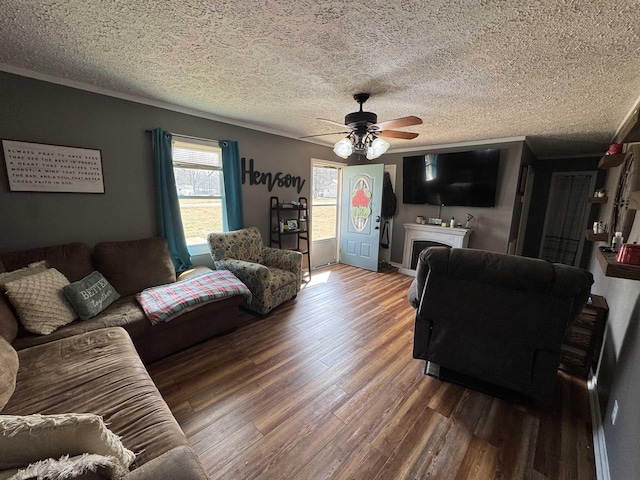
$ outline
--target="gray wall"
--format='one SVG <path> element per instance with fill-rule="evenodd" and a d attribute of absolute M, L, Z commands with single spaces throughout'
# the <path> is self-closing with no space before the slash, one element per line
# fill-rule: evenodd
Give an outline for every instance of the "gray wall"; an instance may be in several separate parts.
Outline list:
<path fill-rule="evenodd" d="M 397 165 L 395 194 L 397 198 L 398 210 L 394 219 L 391 261 L 401 263 L 404 245 L 404 223 L 414 223 L 417 216 L 438 217 L 439 207 L 430 205 L 411 205 L 402 203 L 403 190 L 402 186 L 403 166 L 403 157 L 421 155 L 428 153 L 438 153 L 490 148 L 501 148 L 501 152 L 496 199 L 496 206 L 492 208 L 464 207 L 441 207 L 441 217 L 448 222 L 452 216 L 459 222 L 464 222 L 466 212 L 475 215 L 470 227 L 474 230 L 470 238 L 469 247 L 505 253 L 507 252 L 516 195 L 517 183 L 523 149 L 523 142 L 440 149 L 431 149 L 420 151 L 388 154 L 379 158 L 380 163 Z"/>
<path fill-rule="evenodd" d="M 156 234 L 150 134 L 145 131 L 158 126 L 172 132 L 204 138 L 238 140 L 241 156 L 254 160 L 254 168 L 263 172 L 281 172 L 301 177 L 306 182 L 299 195 L 295 188 L 276 187 L 269 193 L 266 185 L 243 185 L 245 224 L 259 226 L 266 244 L 269 221 L 269 197 L 274 194 L 287 201 L 310 195 L 310 158 L 337 160 L 330 148 L 159 108 L 10 74 L 0 72 L 0 138 L 50 144 L 73 146 L 101 150 L 105 185 L 105 195 L 88 194 L 9 192 L 4 163 L 0 169 L 0 251 L 79 241 L 94 244 L 100 241 L 143 238 Z M 448 220 L 452 214 L 461 222 L 468 211 L 475 216 L 470 247 L 505 252 L 507 248 L 522 148 L 521 142 L 496 146 L 503 149 L 499 172 L 497 203 L 496 208 L 443 207 L 442 216 Z M 406 155 L 417 155 L 423 152 L 387 154 L 379 161 L 397 164 L 397 185 L 398 211 L 394 220 L 391 261 L 401 262 L 404 236 L 402 223 L 414 222 L 416 215 L 437 216 L 437 206 L 402 205 L 402 158 Z M 438 151 L 457 151 L 475 148 L 466 147 Z M 348 163 L 358 163 L 355 156 Z"/>
<path fill-rule="evenodd" d="M 4 161 L 0 167 L 0 251 L 79 241 L 94 244 L 100 241 L 144 238 L 156 234 L 150 134 L 144 131 L 158 126 L 168 131 L 204 138 L 238 140 L 241 157 L 254 158 L 254 169 L 266 172 L 281 172 L 302 177 L 306 181 L 299 195 L 295 189 L 275 186 L 271 194 L 265 185 L 243 185 L 245 224 L 258 226 L 266 242 L 269 222 L 269 196 L 276 195 L 289 200 L 310 194 L 310 161 L 311 157 L 332 159 L 334 155 L 330 148 L 150 106 L 0 72 L 0 138 L 32 142 L 101 149 L 106 194 L 90 194 L 9 192 Z"/>
<path fill-rule="evenodd" d="M 640 281 L 606 277 L 596 259 L 594 248 L 589 269 L 594 275 L 595 282 L 592 288 L 592 292 L 606 297 L 609 308 L 607 331 L 600 364 L 597 373 L 597 391 L 600 404 L 611 476 L 612 480 L 621 480 L 637 478 L 640 467 L 640 458 L 637 453 L 640 442 L 640 409 L 638 405 L 640 398 Z M 612 200 L 622 166 L 607 170 L 606 187 L 610 199 L 606 207 L 601 210 L 600 219 L 608 222 L 612 206 Z M 638 241 L 640 234 L 640 215 L 637 215 L 632 230 L 629 241 L 634 242 Z M 619 410 L 615 426 L 611 424 L 611 414 L 615 400 L 619 401 Z M 598 241 L 597 246 L 605 245 Z"/>

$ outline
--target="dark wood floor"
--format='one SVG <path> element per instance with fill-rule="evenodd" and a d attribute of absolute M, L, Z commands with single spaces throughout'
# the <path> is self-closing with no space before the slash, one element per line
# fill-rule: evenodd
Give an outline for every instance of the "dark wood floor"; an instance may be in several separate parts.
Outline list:
<path fill-rule="evenodd" d="M 312 282 L 304 287 L 296 299 L 263 321 L 242 312 L 242 327 L 230 334 L 206 342 L 152 365 L 149 371 L 212 478 L 219 479 L 378 479 L 591 479 L 595 479 L 590 417 L 585 383 L 559 373 L 556 400 L 548 409 L 521 406 L 422 375 L 424 363 L 411 357 L 413 313 L 405 297 L 412 278 L 395 273 L 378 274 L 342 265 L 314 272 Z"/>

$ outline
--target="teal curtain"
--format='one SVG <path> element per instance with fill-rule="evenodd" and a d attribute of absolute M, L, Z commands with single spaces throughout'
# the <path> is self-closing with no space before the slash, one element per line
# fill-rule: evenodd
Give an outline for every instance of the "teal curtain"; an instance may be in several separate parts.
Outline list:
<path fill-rule="evenodd" d="M 238 145 L 237 141 L 224 140 L 220 142 L 222 150 L 222 159 L 225 194 L 225 206 L 223 209 L 223 226 L 225 231 L 232 231 L 244 228 L 244 220 L 242 196 L 242 173 Z"/>
<path fill-rule="evenodd" d="M 159 128 L 154 128 L 152 134 L 155 188 L 156 196 L 156 215 L 159 235 L 165 238 L 168 242 L 169 250 L 176 272 L 180 272 L 192 267 L 191 259 L 186 245 L 173 169 L 172 156 L 172 138 L 171 134 Z"/>

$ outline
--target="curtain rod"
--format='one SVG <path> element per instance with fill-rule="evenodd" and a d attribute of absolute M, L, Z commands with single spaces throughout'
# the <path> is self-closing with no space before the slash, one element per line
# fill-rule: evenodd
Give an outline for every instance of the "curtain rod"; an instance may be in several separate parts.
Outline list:
<path fill-rule="evenodd" d="M 194 140 L 198 140 L 208 142 L 215 142 L 222 143 L 218 140 L 210 139 L 198 137 L 187 135 L 171 132 L 168 132 L 170 135 Z M 148 129 L 144 131 L 148 132 L 146 133 L 150 133 L 153 131 Z"/>

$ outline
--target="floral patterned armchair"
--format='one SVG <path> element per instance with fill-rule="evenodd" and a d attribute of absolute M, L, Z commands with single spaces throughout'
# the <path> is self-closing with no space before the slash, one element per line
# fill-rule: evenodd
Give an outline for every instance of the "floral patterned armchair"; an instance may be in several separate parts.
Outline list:
<path fill-rule="evenodd" d="M 301 287 L 302 271 L 302 254 L 295 251 L 272 248 L 263 246 L 259 230 L 255 227 L 248 228 L 224 233 L 210 233 L 207 237 L 211 254 L 217 269 L 229 270 L 244 283 L 252 293 L 253 297 L 247 308 L 264 316 L 277 306 L 290 299 L 295 298 Z"/>

